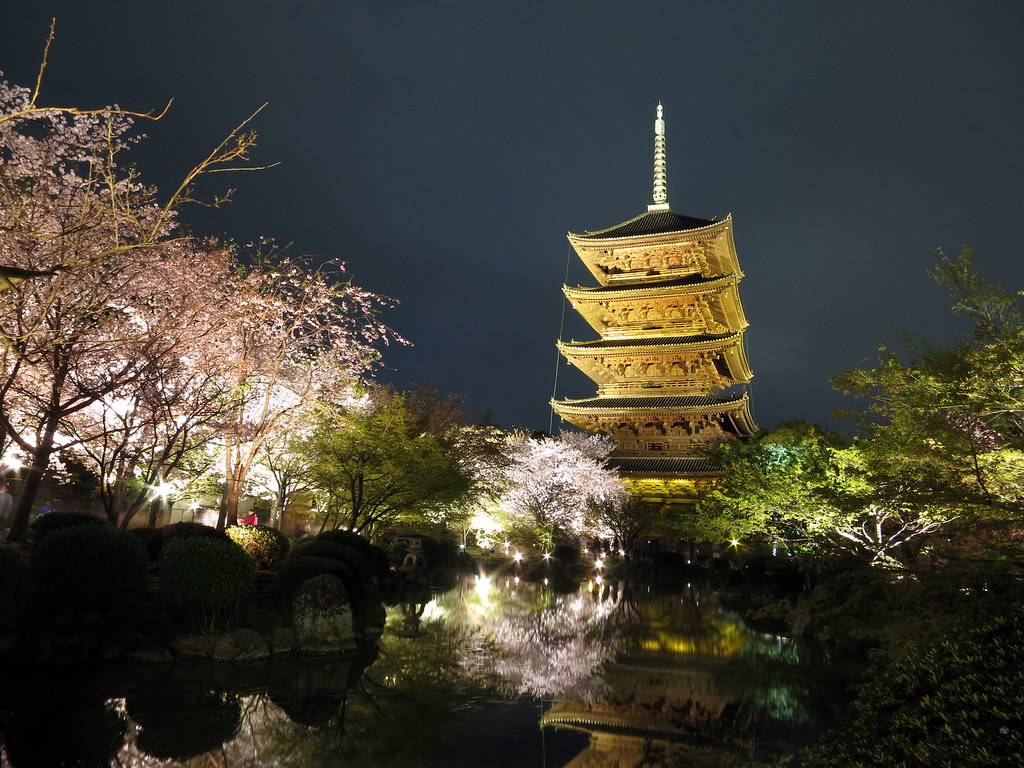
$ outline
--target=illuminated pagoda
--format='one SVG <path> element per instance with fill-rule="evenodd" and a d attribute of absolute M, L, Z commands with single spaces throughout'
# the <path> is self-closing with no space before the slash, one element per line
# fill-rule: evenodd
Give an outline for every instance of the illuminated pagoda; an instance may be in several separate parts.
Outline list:
<path fill-rule="evenodd" d="M 672 211 L 667 201 L 665 126 L 660 103 L 655 123 L 654 200 L 641 215 L 609 228 L 580 235 L 568 233 L 569 243 L 600 285 L 596 287 L 562 287 L 573 307 L 601 337 L 592 341 L 558 341 L 559 352 L 598 385 L 597 395 L 588 399 L 551 401 L 557 415 L 588 433 L 610 436 L 617 445 L 610 459 L 639 495 L 649 501 L 685 502 L 722 474 L 704 455 L 710 445 L 756 432 L 745 386 L 752 377 L 745 352 L 744 335 L 747 324 L 737 287 L 742 276 L 733 239 L 731 215 L 721 219 L 692 218 Z"/>

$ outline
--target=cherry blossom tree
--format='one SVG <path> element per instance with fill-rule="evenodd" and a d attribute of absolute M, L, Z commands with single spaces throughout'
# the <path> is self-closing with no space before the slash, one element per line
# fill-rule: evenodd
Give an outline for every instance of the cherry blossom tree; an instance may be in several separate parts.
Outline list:
<path fill-rule="evenodd" d="M 98 401 L 66 419 L 64 428 L 74 442 L 70 450 L 98 476 L 100 500 L 110 521 L 125 526 L 148 501 L 152 501 L 172 482 L 178 494 L 208 495 L 196 485 L 204 482 L 211 458 L 204 447 L 216 436 L 215 423 L 224 413 L 226 399 L 219 370 L 221 363 L 216 342 L 226 298 L 217 281 L 206 283 L 194 279 L 191 290 L 182 295 L 182 301 L 190 305 L 193 327 L 205 330 L 192 336 L 189 345 L 154 368 L 154 376 Z M 213 273 L 224 272 L 233 264 L 225 250 L 211 251 L 201 267 Z"/>
<path fill-rule="evenodd" d="M 225 489 L 218 527 L 236 523 L 238 504 L 248 477 L 267 442 L 300 413 L 312 419 L 320 405 L 371 371 L 380 358 L 379 346 L 394 341 L 405 342 L 376 317 L 380 309 L 389 303 L 387 299 L 352 285 L 341 262 L 331 261 L 314 268 L 305 261 L 271 251 L 270 255 L 255 254 L 250 267 L 240 277 L 234 312 L 224 322 L 225 385 L 230 394 L 225 418 L 221 426 Z"/>
<path fill-rule="evenodd" d="M 595 512 L 599 507 L 626 502 L 628 494 L 616 471 L 606 465 L 605 460 L 614 446 L 607 439 L 576 433 L 565 433 L 558 437 L 539 438 L 515 432 L 508 439 L 508 448 L 511 464 L 505 473 L 506 485 L 499 503 L 511 527 L 536 536 L 540 542 L 549 546 L 559 537 L 606 536 L 609 532 Z"/>
<path fill-rule="evenodd" d="M 142 185 L 136 172 L 121 161 L 124 154 L 140 139 L 132 133 L 132 116 L 115 108 L 91 111 L 39 108 L 38 93 L 0 80 L 0 277 L 9 293 L 0 310 L 0 430 L 27 460 L 26 478 L 14 512 L 9 538 L 16 540 L 22 535 L 41 479 L 55 451 L 67 442 L 61 434 L 63 421 L 106 398 L 116 398 L 127 387 L 142 382 L 203 332 L 180 300 L 183 285 L 200 274 L 210 249 L 176 227 L 175 218 L 181 205 L 193 199 L 194 180 L 208 171 L 225 169 L 246 157 L 256 138 L 243 124 L 186 175 L 181 185 L 162 203 L 155 189 Z"/>

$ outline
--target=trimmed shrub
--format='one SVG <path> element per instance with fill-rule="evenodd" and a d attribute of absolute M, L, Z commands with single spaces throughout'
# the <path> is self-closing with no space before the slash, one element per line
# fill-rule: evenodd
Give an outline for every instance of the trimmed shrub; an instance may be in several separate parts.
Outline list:
<path fill-rule="evenodd" d="M 36 516 L 30 521 L 26 533 L 26 543 L 32 546 L 37 546 L 53 532 L 79 526 L 96 526 L 109 525 L 106 520 L 86 512 L 59 510 Z"/>
<path fill-rule="evenodd" d="M 361 583 L 373 583 L 375 574 L 373 568 L 363 554 L 352 547 L 329 540 L 323 540 L 318 537 L 295 544 L 288 553 L 286 560 L 312 556 L 331 558 L 346 564 Z"/>
<path fill-rule="evenodd" d="M 25 560 L 17 550 L 10 547 L 0 546 L 0 596 L 0 630 L 6 630 L 14 628 L 21 613 L 28 601 L 29 592 L 31 583 L 29 567 Z"/>
<path fill-rule="evenodd" d="M 457 569 L 459 549 L 458 544 L 453 540 L 448 538 L 436 539 L 422 535 L 421 539 L 424 555 L 426 559 L 428 569 L 434 570 L 443 569 Z"/>
<path fill-rule="evenodd" d="M 246 526 L 230 526 L 225 530 L 229 538 L 244 549 L 254 559 L 257 570 L 275 570 L 281 565 L 289 549 L 289 539 L 279 531 L 270 527 L 244 525 Z"/>
<path fill-rule="evenodd" d="M 168 543 L 175 540 L 200 537 L 224 540 L 230 541 L 227 534 L 212 527 L 193 522 L 180 522 L 158 529 L 158 535 L 149 540 L 148 547 L 150 561 L 155 563 L 159 561 L 159 557 L 163 547 Z"/>
<path fill-rule="evenodd" d="M 290 555 L 281 566 L 278 576 L 278 586 L 286 596 L 293 597 L 303 582 L 318 575 L 327 574 L 333 575 L 340 579 L 349 593 L 351 601 L 353 589 L 358 590 L 356 579 L 351 570 L 344 562 L 335 558 L 309 554 L 292 558 Z"/>
<path fill-rule="evenodd" d="M 370 562 L 374 569 L 375 576 L 379 580 L 386 578 L 390 572 L 390 561 L 386 551 L 359 534 L 351 531 L 337 529 L 320 533 L 315 539 L 322 541 L 332 541 L 349 546 L 358 551 Z"/>
<path fill-rule="evenodd" d="M 203 629 L 212 630 L 219 620 L 235 613 L 241 600 L 252 593 L 255 581 L 255 563 L 252 557 L 230 539 L 204 536 L 178 538 L 166 543 L 160 554 L 159 565 L 161 580 L 161 595 L 171 605 L 183 611 L 186 617 Z"/>
<path fill-rule="evenodd" d="M 43 597 L 69 607 L 103 609 L 112 608 L 138 594 L 146 572 L 146 555 L 141 543 L 126 531 L 101 521 L 100 525 L 79 525 L 49 532 L 35 550 L 32 560 L 33 579 Z"/>

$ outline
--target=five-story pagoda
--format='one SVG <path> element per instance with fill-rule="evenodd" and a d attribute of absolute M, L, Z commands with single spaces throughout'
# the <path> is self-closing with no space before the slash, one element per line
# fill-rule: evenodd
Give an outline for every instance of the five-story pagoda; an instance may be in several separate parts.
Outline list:
<path fill-rule="evenodd" d="M 599 386 L 595 398 L 551 402 L 557 415 L 589 433 L 611 436 L 617 445 L 610 458 L 640 497 L 650 501 L 685 502 L 721 475 L 706 457 L 707 449 L 717 442 L 751 434 L 756 430 L 744 385 L 752 378 L 745 353 L 744 334 L 747 325 L 737 287 L 742 276 L 733 240 L 731 215 L 721 219 L 701 219 L 674 213 L 667 202 L 665 123 L 659 103 L 655 125 L 654 193 L 645 213 L 608 229 L 567 236 L 574 250 L 599 283 L 600 287 L 562 287 L 569 302 L 601 337 L 593 341 L 558 341 L 559 352 Z"/>

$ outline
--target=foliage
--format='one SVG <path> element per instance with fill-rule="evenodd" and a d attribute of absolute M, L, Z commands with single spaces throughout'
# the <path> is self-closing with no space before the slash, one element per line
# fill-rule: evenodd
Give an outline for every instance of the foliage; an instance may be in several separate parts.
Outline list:
<path fill-rule="evenodd" d="M 140 541 L 127 532 L 102 521 L 100 525 L 78 525 L 51 532 L 35 549 L 32 559 L 33 579 L 41 594 L 60 605 L 76 608 L 110 609 L 130 600 L 139 593 L 146 571 L 146 554 Z"/>
<path fill-rule="evenodd" d="M 231 540 L 241 547 L 252 557 L 258 570 L 273 570 L 279 567 L 288 552 L 290 544 L 288 538 L 278 530 L 262 526 L 229 526 L 225 532 Z"/>
<path fill-rule="evenodd" d="M 161 596 L 171 605 L 180 609 L 191 619 L 207 630 L 213 629 L 219 619 L 236 610 L 240 601 L 252 593 L 255 581 L 255 561 L 241 547 L 228 539 L 205 537 L 178 538 L 166 543 L 159 555 L 159 565 L 161 580 Z"/>
<path fill-rule="evenodd" d="M 598 510 L 610 510 L 626 503 L 628 495 L 616 472 L 605 465 L 605 460 L 613 446 L 609 440 L 576 433 L 567 433 L 555 438 L 547 437 L 539 438 L 516 432 L 508 438 L 509 465 L 504 472 L 504 482 L 499 503 L 509 527 L 527 538 L 535 537 L 540 545 L 549 548 L 563 537 L 606 536 L 609 532 Z"/>
<path fill-rule="evenodd" d="M 376 577 L 374 568 L 362 553 L 356 549 L 336 541 L 326 540 L 321 540 L 317 538 L 305 540 L 294 545 L 288 555 L 287 559 L 292 560 L 305 557 L 326 557 L 345 563 L 361 583 L 372 583 Z"/>
<path fill-rule="evenodd" d="M 966 247 L 953 259 L 940 253 L 932 278 L 954 296 L 954 311 L 974 322 L 969 338 L 953 347 L 938 349 L 908 340 L 906 358 L 883 346 L 876 367 L 842 372 L 833 384 L 850 396 L 867 399 L 868 405 L 861 417 L 864 465 L 881 496 L 907 506 L 928 506 L 943 520 L 964 516 L 977 520 L 1021 520 L 1024 482 L 1024 331 L 1020 308 L 1021 294 L 1011 294 L 980 276 L 974 266 L 972 249 Z"/>
<path fill-rule="evenodd" d="M 811 768 L 824 768 L 855 765 L 916 766 L 937 765 L 979 766 L 1024 764 L 1024 734 L 1019 727 L 1021 711 L 1024 707 L 1024 613 L 1017 609 L 1007 615 L 993 617 L 979 626 L 958 626 L 928 645 L 908 648 L 905 654 L 863 688 L 855 704 L 853 717 L 844 727 L 825 737 L 806 763 Z"/>
<path fill-rule="evenodd" d="M 350 547 L 361 553 L 371 564 L 374 568 L 374 575 L 377 580 L 381 580 L 387 577 L 390 571 L 390 563 L 387 552 L 361 535 L 355 532 L 337 529 L 325 531 L 317 536 L 315 540 L 339 543 Z"/>
<path fill-rule="evenodd" d="M 228 540 L 226 534 L 210 526 L 188 521 L 184 521 L 160 528 L 155 536 L 149 537 L 147 544 L 148 553 L 151 562 L 158 562 L 162 549 L 167 543 L 177 540 L 198 537 Z"/>
<path fill-rule="evenodd" d="M 610 499 L 597 505 L 598 516 L 603 523 L 612 534 L 615 540 L 624 551 L 629 551 L 629 544 L 651 529 L 652 525 L 658 517 L 658 506 L 641 501 L 637 496 L 617 494 Z"/>
<path fill-rule="evenodd" d="M 34 517 L 29 524 L 26 536 L 26 543 L 36 547 L 40 544 L 53 532 L 77 526 L 85 526 L 104 525 L 106 521 L 89 513 L 69 510 L 56 510 Z"/>
<path fill-rule="evenodd" d="M 352 599 L 352 590 L 357 589 L 355 577 L 346 563 L 342 560 L 332 557 L 309 554 L 305 555 L 287 558 L 279 570 L 278 583 L 281 590 L 285 595 L 294 596 L 305 581 L 316 576 L 324 574 L 330 574 L 341 580 Z"/>
<path fill-rule="evenodd" d="M 308 419 L 314 410 L 374 366 L 380 358 L 376 345 L 402 340 L 377 318 L 378 311 L 390 302 L 352 284 L 341 261 L 327 261 L 314 267 L 306 260 L 271 250 L 269 254 L 258 249 L 239 272 L 237 314 L 223 329 L 228 338 L 228 369 L 225 376 L 230 384 L 229 406 L 222 429 L 226 482 L 226 521 L 233 524 L 237 518 L 237 503 L 248 476 L 268 441 L 287 430 L 298 415 Z"/>
<path fill-rule="evenodd" d="M 843 447 L 841 437 L 806 422 L 786 422 L 771 431 L 762 431 L 749 440 L 721 444 L 713 454 L 725 472 L 726 482 L 703 495 L 685 533 L 692 539 L 718 541 L 748 537 L 793 551 L 810 548 L 828 552 L 848 551 L 871 563 L 894 567 L 913 559 L 912 543 L 950 521 L 948 509 L 892 493 L 869 456 L 870 449 L 861 443 Z"/>
<path fill-rule="evenodd" d="M 0 585 L 4 585 L 0 589 L 0 631 L 11 629 L 15 626 L 22 610 L 27 606 L 31 581 L 29 567 L 21 553 L 12 547 L 0 546 Z"/>
<path fill-rule="evenodd" d="M 314 430 L 303 446 L 313 484 L 321 492 L 323 513 L 336 526 L 377 538 L 399 521 L 424 522 L 432 512 L 452 504 L 469 492 L 473 481 L 471 470 L 459 454 L 459 433 L 451 426 L 452 418 L 438 419 L 420 400 L 377 386 L 346 405 L 323 410 Z"/>
<path fill-rule="evenodd" d="M 44 109 L 37 106 L 38 93 L 0 81 L 0 227 L 6 233 L 0 244 L 7 298 L 0 307 L 0 387 L 0 427 L 26 460 L 25 483 L 14 514 L 10 539 L 21 538 L 41 479 L 55 452 L 96 436 L 76 430 L 71 421 L 105 399 L 122 399 L 126 390 L 152 384 L 212 328 L 206 308 L 225 305 L 215 290 L 225 264 L 210 244 L 183 234 L 174 223 L 179 208 L 192 198 L 194 180 L 212 169 L 222 170 L 247 156 L 255 137 L 241 126 L 187 174 L 184 183 L 163 203 L 158 202 L 155 188 L 144 185 L 123 157 L 138 140 L 131 115 L 121 110 Z M 184 284 L 191 288 L 184 296 L 179 288 Z"/>

